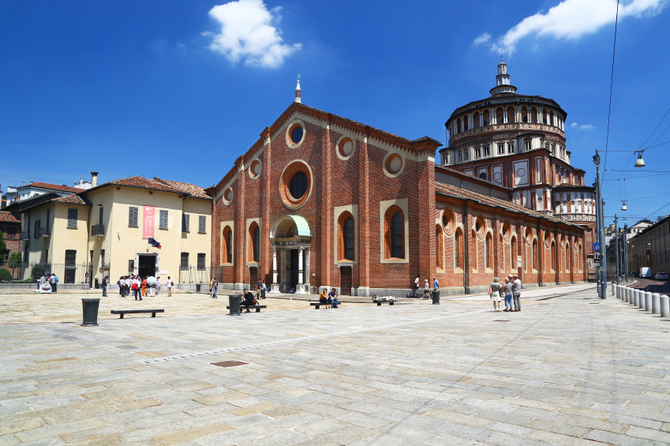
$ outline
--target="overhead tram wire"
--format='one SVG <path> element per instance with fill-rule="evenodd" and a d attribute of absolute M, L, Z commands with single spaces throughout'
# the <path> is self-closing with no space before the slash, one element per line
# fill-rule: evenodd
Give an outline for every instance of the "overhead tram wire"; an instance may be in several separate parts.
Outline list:
<path fill-rule="evenodd" d="M 613 87 L 614 73 L 615 61 L 616 47 L 618 26 L 618 17 L 620 0 L 617 0 L 617 4 L 615 22 L 613 52 L 611 73 L 610 88 L 608 115 L 607 123 L 606 140 L 604 160 L 603 170 L 604 168 L 603 180 L 605 176 L 607 171 L 607 159 L 609 139 L 610 128 L 611 114 L 612 103 Z"/>
<path fill-rule="evenodd" d="M 670 114 L 670 108 L 668 108 L 668 109 L 653 131 L 651 133 L 647 139 L 640 145 L 637 150 L 638 150 L 642 149 L 647 142 L 653 135 L 660 126 L 665 119 L 668 114 L 669 112 Z"/>

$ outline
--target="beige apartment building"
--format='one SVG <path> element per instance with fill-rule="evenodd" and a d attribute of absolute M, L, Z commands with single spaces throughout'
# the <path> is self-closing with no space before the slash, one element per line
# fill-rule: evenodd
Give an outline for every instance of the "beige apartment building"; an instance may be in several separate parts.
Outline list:
<path fill-rule="evenodd" d="M 24 277 L 29 277 L 34 266 L 42 263 L 48 271 L 56 273 L 62 283 L 87 284 L 91 286 L 101 283 L 104 276 L 109 276 L 113 287 L 120 276 L 132 274 L 161 276 L 163 283 L 170 277 L 184 289 L 210 281 L 212 198 L 201 188 L 191 184 L 155 178 L 151 179 L 135 176 L 97 185 L 97 173 L 93 172 L 92 189 L 65 197 L 59 197 L 23 207 L 24 221 Z M 161 244 L 159 248 L 148 243 L 152 238 Z"/>

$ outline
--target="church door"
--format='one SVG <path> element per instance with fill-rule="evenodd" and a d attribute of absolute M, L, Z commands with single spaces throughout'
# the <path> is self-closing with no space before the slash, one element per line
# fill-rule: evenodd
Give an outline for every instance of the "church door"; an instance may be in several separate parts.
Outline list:
<path fill-rule="evenodd" d="M 351 295 L 352 279 L 352 267 L 348 266 L 344 267 L 344 266 L 340 268 L 340 295 Z"/>

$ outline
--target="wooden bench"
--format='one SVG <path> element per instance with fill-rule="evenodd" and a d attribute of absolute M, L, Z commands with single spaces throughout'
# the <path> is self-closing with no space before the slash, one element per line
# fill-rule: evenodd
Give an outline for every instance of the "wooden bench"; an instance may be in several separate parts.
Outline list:
<path fill-rule="evenodd" d="M 310 305 L 315 307 L 315 309 L 319 309 L 321 305 L 329 305 L 327 304 L 323 304 L 320 302 L 310 302 Z M 342 305 L 341 301 L 337 306 L 331 307 L 334 308 L 338 308 Z"/>
<path fill-rule="evenodd" d="M 250 309 L 253 308 L 257 309 L 256 310 L 255 312 L 261 313 L 261 309 L 265 309 L 268 307 L 265 305 L 253 305 L 249 306 L 245 305 L 240 305 L 240 309 L 246 309 L 245 313 L 250 313 Z M 226 309 L 230 309 L 230 306 L 227 306 Z"/>
<path fill-rule="evenodd" d="M 111 310 L 111 314 L 118 314 L 120 315 L 120 319 L 123 319 L 125 314 L 130 314 L 151 313 L 152 317 L 156 317 L 156 313 L 164 313 L 165 309 L 133 309 L 131 310 Z"/>

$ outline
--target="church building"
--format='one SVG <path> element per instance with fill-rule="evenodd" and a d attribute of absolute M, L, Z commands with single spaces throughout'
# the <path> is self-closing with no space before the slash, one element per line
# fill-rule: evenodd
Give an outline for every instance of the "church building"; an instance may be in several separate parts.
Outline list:
<path fill-rule="evenodd" d="M 446 123 L 452 137 L 439 165 L 434 160 L 441 143 L 431 138 L 409 139 L 302 104 L 299 80 L 295 100 L 271 126 L 265 128 L 257 141 L 218 183 L 205 191 L 214 198 L 211 259 L 213 274 L 225 288 L 242 289 L 262 278 L 273 292 L 316 293 L 325 287 L 337 289 L 344 295 L 369 296 L 375 294 L 405 296 L 419 275 L 422 284 L 437 277 L 443 295 L 486 291 L 493 278 L 517 272 L 527 287 L 587 281 L 587 225 L 556 215 L 553 208 L 533 206 L 539 194 L 547 205 L 558 198 L 558 181 L 570 198 L 591 191 L 583 185 L 583 172 L 570 167 L 561 126 L 566 114 L 551 99 L 541 103 L 554 125 L 550 130 L 547 125 L 511 137 L 512 130 L 499 128 L 510 113 L 523 113 L 507 106 L 500 121 L 492 121 L 491 114 L 498 112 L 493 102 L 502 99 L 512 103 L 517 96 L 505 72 L 498 75 L 499 85 L 481 111 L 470 110 L 473 103 L 458 109 Z M 492 144 L 486 157 L 478 136 L 486 127 L 495 141 L 503 141 L 504 156 L 489 160 Z M 510 146 L 529 137 L 533 145 L 519 158 Z M 540 119 L 539 103 L 526 105 L 526 118 L 535 105 L 535 120 Z M 544 150 L 552 134 L 555 147 Z M 483 112 L 489 112 L 487 121 L 481 121 Z M 534 180 L 541 170 L 542 184 Z M 477 164 L 482 160 L 491 161 L 488 165 Z M 549 187 L 549 194 L 537 191 Z"/>

